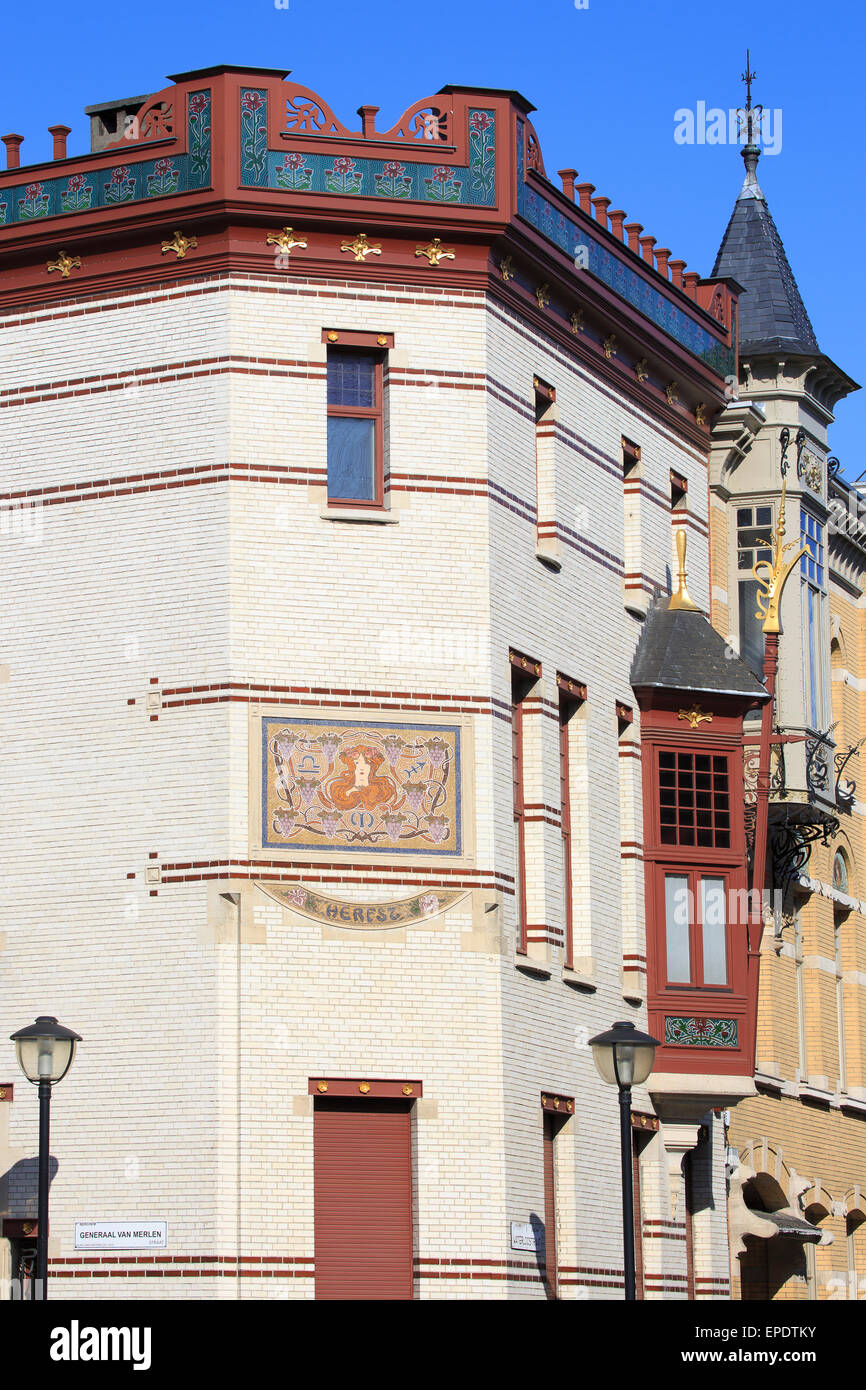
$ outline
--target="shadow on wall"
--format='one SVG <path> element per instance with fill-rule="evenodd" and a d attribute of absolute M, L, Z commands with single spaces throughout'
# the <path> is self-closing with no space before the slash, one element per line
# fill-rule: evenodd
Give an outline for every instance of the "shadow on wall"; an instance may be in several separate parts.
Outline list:
<path fill-rule="evenodd" d="M 36 1219 L 38 1212 L 38 1157 L 34 1156 L 18 1161 L 0 1177 L 0 1210 L 6 1216 L 16 1219 Z M 49 1190 L 60 1166 L 55 1156 L 49 1155 Z"/>
<path fill-rule="evenodd" d="M 533 1233 L 535 1246 L 535 1256 L 539 1273 L 544 1284 L 547 1296 L 551 1297 L 552 1293 L 547 1280 L 545 1223 L 536 1213 L 532 1212 L 529 1218 Z"/>

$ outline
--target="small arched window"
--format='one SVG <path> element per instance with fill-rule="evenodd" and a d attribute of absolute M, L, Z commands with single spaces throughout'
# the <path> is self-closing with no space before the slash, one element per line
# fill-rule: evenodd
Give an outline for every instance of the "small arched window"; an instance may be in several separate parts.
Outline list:
<path fill-rule="evenodd" d="M 833 866 L 833 888 L 839 892 L 847 895 L 849 891 L 849 878 L 847 861 L 842 851 L 837 851 L 834 857 Z"/>

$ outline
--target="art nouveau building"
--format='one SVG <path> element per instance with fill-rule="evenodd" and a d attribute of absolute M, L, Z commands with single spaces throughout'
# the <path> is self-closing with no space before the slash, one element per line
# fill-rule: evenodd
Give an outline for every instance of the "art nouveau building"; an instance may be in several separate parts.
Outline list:
<path fill-rule="evenodd" d="M 779 523 L 783 459 L 786 472 L 785 541 L 805 551 L 784 592 L 772 770 L 767 882 L 776 897 L 761 947 L 756 1069 L 757 1093 L 732 1111 L 729 1141 L 734 1150 L 730 1205 L 734 1294 L 745 1299 L 866 1297 L 866 1034 L 866 942 L 863 803 L 855 783 L 864 733 L 863 600 L 866 551 L 858 490 L 843 482 L 826 440 L 835 405 L 857 386 L 820 350 L 757 176 L 758 149 L 747 146 L 745 179 L 718 255 L 714 273 L 732 276 L 744 288 L 739 301 L 739 396 L 716 421 L 710 463 L 713 621 L 758 672 L 762 668 L 763 648 L 754 565 L 769 557 L 770 538 Z M 757 746 L 746 745 L 747 799 L 755 803 Z"/>
<path fill-rule="evenodd" d="M 765 700 L 763 686 L 707 621 L 709 435 L 736 367 L 736 287 L 726 271 L 703 281 L 569 169 L 550 182 L 525 99 L 512 92 L 446 87 L 382 130 L 371 106 L 349 130 L 322 99 L 279 72 L 222 68 L 179 75 L 154 97 L 92 109 L 93 150 L 67 158 L 64 127 L 53 127 L 56 160 L 22 167 L 17 134 L 0 178 L 0 484 L 2 488 L 2 1019 L 6 1033 L 50 1012 L 84 1035 L 77 1062 L 55 1097 L 50 1272 L 57 1295 L 103 1298 L 618 1298 L 623 1287 L 616 1096 L 596 1075 L 586 1039 L 624 1017 L 663 1042 L 634 1114 L 640 1290 L 648 1298 L 729 1296 L 724 1112 L 752 1093 L 756 977 L 729 903 L 746 885 L 741 722 Z M 10 1045 L 0 1107 L 0 1197 L 7 1271 L 26 1263 L 35 1212 L 35 1099 L 14 1076 Z M 677 532 L 687 535 L 690 599 L 677 578 Z"/>

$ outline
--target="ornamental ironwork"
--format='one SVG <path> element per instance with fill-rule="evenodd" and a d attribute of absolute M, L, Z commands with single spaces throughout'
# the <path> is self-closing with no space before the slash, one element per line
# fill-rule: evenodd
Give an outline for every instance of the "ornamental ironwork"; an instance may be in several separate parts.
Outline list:
<path fill-rule="evenodd" d="M 866 736 L 848 748 L 847 752 L 838 751 L 834 756 L 834 763 L 836 770 L 835 795 L 836 804 L 842 809 L 850 812 L 854 804 L 856 792 L 856 782 L 852 779 L 842 780 L 842 774 L 846 766 L 851 759 L 859 756 L 860 749 L 866 741 Z"/>
<path fill-rule="evenodd" d="M 825 795 L 829 793 L 831 766 L 830 761 L 831 751 L 835 746 L 832 739 L 832 734 L 839 721 L 834 721 L 825 732 L 814 738 L 805 739 L 806 763 L 806 776 L 807 790 L 810 798 L 817 793 Z"/>

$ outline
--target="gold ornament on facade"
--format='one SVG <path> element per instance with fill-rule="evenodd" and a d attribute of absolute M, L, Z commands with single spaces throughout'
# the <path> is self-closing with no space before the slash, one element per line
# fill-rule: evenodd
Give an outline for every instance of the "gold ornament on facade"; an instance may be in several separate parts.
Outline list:
<path fill-rule="evenodd" d="M 678 718 L 681 720 L 688 720 L 691 728 L 695 729 L 703 722 L 713 722 L 713 717 L 712 713 L 704 712 L 700 706 L 694 704 L 688 709 L 684 708 L 679 711 Z"/>
<path fill-rule="evenodd" d="M 699 426 L 703 426 L 707 424 L 706 415 L 706 404 L 700 401 L 695 407 L 695 418 L 696 422 Z"/>
<path fill-rule="evenodd" d="M 513 261 L 511 255 L 506 255 L 499 264 L 499 272 L 503 281 L 507 282 L 514 278 L 514 274 Z"/>
<path fill-rule="evenodd" d="M 162 242 L 162 255 L 173 251 L 178 259 L 185 258 L 187 251 L 197 247 L 197 237 L 187 237 L 179 230 L 175 230 L 171 239 Z"/>
<path fill-rule="evenodd" d="M 371 1089 L 371 1084 L 368 1082 L 363 1082 L 359 1084 L 359 1092 L 365 1095 L 369 1093 Z"/>
<path fill-rule="evenodd" d="M 61 278 L 65 279 L 69 278 L 71 270 L 81 268 L 81 258 L 78 256 L 70 257 L 63 249 L 58 253 L 56 261 L 47 262 L 47 270 L 49 273 L 53 271 L 59 271 Z"/>
<path fill-rule="evenodd" d="M 402 1087 L 402 1092 L 404 1096 L 410 1096 L 414 1094 L 414 1087 L 407 1084 Z"/>
<path fill-rule="evenodd" d="M 437 267 L 442 260 L 452 260 L 456 259 L 454 250 L 443 247 L 439 237 L 434 237 L 430 243 L 424 246 L 416 246 L 415 256 L 426 256 L 431 267 Z"/>
<path fill-rule="evenodd" d="M 317 1085 L 317 1091 L 320 1093 L 326 1093 L 329 1089 L 327 1081 L 320 1081 Z"/>
<path fill-rule="evenodd" d="M 676 534 L 676 544 L 678 560 L 678 586 L 668 602 L 668 611 L 686 610 L 691 611 L 700 611 L 697 604 L 690 598 L 686 585 L 686 559 L 687 537 L 684 529 L 679 529 Z"/>
<path fill-rule="evenodd" d="M 536 298 L 539 308 L 544 309 L 550 303 L 550 287 L 548 283 L 544 282 L 536 288 L 535 293 Z"/>
<path fill-rule="evenodd" d="M 570 317 L 571 333 L 576 334 L 584 330 L 584 314 L 583 310 L 579 309 L 573 312 Z"/>
<path fill-rule="evenodd" d="M 803 555 L 807 554 L 807 547 L 798 547 L 796 541 L 785 543 L 784 538 L 786 527 L 785 513 L 787 474 L 785 459 L 788 431 L 783 429 L 782 482 L 778 518 L 772 542 L 772 560 L 759 560 L 753 567 L 752 572 L 758 583 L 756 619 L 762 622 L 762 629 L 765 634 L 777 634 L 781 633 L 780 612 L 781 595 L 788 577 Z M 787 562 L 784 557 L 792 550 L 796 552 Z"/>
<path fill-rule="evenodd" d="M 604 341 L 602 346 L 605 358 L 609 360 L 617 354 L 617 344 L 615 335 L 611 333 Z"/>
<path fill-rule="evenodd" d="M 382 251 L 381 244 L 368 242 L 367 235 L 364 231 L 351 240 L 346 240 L 341 243 L 341 251 L 353 253 L 356 262 L 364 262 L 367 255 L 372 254 L 381 255 Z"/>
<path fill-rule="evenodd" d="M 648 362 L 645 357 L 635 363 L 635 374 L 639 383 L 643 383 L 647 380 L 649 375 L 648 368 Z"/>
<path fill-rule="evenodd" d="M 298 247 L 306 249 L 308 245 L 307 239 L 295 236 L 294 229 L 290 226 L 286 226 L 278 233 L 268 233 L 265 244 L 277 246 L 285 255 L 291 255 L 292 250 Z"/>
<path fill-rule="evenodd" d="M 673 405 L 677 404 L 678 400 L 678 383 L 674 381 L 665 386 L 665 393 L 667 398 L 668 404 Z"/>

